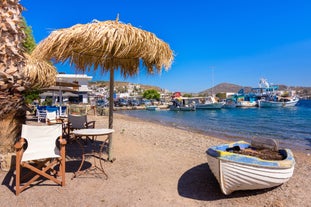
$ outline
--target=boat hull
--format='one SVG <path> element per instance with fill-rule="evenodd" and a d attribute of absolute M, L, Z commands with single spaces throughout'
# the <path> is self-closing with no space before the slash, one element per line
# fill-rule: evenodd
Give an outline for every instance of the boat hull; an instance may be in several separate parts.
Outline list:
<path fill-rule="evenodd" d="M 254 102 L 246 101 L 238 101 L 236 107 L 256 107 L 257 106 L 257 102 L 253 101 Z"/>
<path fill-rule="evenodd" d="M 222 192 L 226 195 L 228 195 L 235 191 L 242 190 L 250 190 L 270 188 L 278 186 L 288 181 L 293 176 L 295 161 L 291 152 L 288 148 L 281 152 L 286 154 L 286 159 L 279 161 L 273 161 L 263 160 L 259 158 L 227 152 L 220 150 L 222 147 L 237 146 L 241 143 L 246 147 L 248 143 L 243 142 L 238 142 L 227 145 L 222 145 L 214 147 L 208 149 L 207 153 L 208 163 L 211 170 L 219 184 Z"/>
<path fill-rule="evenodd" d="M 258 100 L 258 103 L 259 107 L 264 108 L 276 108 L 287 107 L 291 107 L 295 106 L 298 102 L 298 100 L 296 100 L 285 102 L 269 101 L 260 100 L 259 102 Z"/>
<path fill-rule="evenodd" d="M 184 106 L 178 107 L 180 106 L 176 107 L 172 106 L 170 108 L 171 111 L 194 111 L 197 109 L 194 107 L 192 107 L 188 106 L 190 107 Z"/>
<path fill-rule="evenodd" d="M 160 109 L 156 106 L 146 106 L 146 110 L 153 111 L 159 110 Z"/>
<path fill-rule="evenodd" d="M 202 104 L 198 104 L 196 105 L 196 109 L 221 109 L 224 105 L 225 104 L 220 102 L 218 103 Z"/>

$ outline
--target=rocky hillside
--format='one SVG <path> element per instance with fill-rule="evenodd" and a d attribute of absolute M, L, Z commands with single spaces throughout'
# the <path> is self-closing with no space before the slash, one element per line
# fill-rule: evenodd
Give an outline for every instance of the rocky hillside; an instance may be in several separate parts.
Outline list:
<path fill-rule="evenodd" d="M 236 85 L 237 84 L 225 83 L 221 83 L 211 88 L 207 89 L 198 93 L 192 93 L 193 96 L 200 95 L 207 95 L 220 93 L 227 92 L 237 93 L 240 89 L 244 88 L 244 92 L 248 92 L 250 91 L 252 87 Z M 311 87 L 292 87 L 284 85 L 279 85 L 279 89 L 281 90 L 285 90 L 290 88 L 297 91 L 298 95 L 302 97 L 311 97 Z M 104 87 L 109 87 L 109 82 L 107 81 L 98 81 L 96 82 L 90 82 L 90 85 L 96 84 L 97 86 Z M 161 92 L 161 88 L 157 86 L 145 85 L 140 85 L 141 88 L 145 90 L 154 89 Z M 115 87 L 119 89 L 123 88 L 128 86 L 129 82 L 122 82 L 116 81 L 115 83 Z M 182 94 L 188 93 L 186 92 L 182 92 Z"/>
<path fill-rule="evenodd" d="M 207 89 L 203 91 L 199 92 L 199 94 L 214 94 L 228 92 L 237 93 L 240 89 L 244 88 L 244 90 L 245 92 L 250 91 L 251 87 L 244 87 L 239 85 L 227 83 L 222 83 L 217 85 L 212 88 Z"/>
<path fill-rule="evenodd" d="M 225 92 L 231 92 L 235 93 L 239 91 L 240 89 L 244 88 L 244 92 L 246 92 L 246 93 L 250 91 L 252 87 L 243 86 L 227 83 L 221 83 L 212 88 L 204 90 L 198 94 L 203 94 L 205 95 L 214 93 L 212 94 L 215 94 Z M 294 87 L 283 85 L 279 85 L 279 90 L 284 90 L 291 89 L 296 91 L 299 96 L 304 97 L 310 97 L 311 95 L 311 87 L 298 87 L 300 86 Z"/>

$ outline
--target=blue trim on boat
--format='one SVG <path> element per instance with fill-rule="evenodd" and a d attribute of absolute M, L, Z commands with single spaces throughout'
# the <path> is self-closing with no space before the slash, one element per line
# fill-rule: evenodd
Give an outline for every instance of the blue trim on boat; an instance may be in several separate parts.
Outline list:
<path fill-rule="evenodd" d="M 273 161 L 275 160 L 264 160 L 257 157 L 233 153 L 226 150 L 229 148 L 237 147 L 237 145 L 241 149 L 249 148 L 251 145 L 248 143 L 243 141 L 239 141 L 234 143 L 218 145 L 210 148 L 206 151 L 207 154 L 218 159 L 223 160 L 239 163 L 250 165 L 262 166 L 269 167 L 288 168 L 292 166 L 295 162 L 292 152 L 288 149 L 282 149 L 278 151 L 286 158 L 282 160 Z"/>

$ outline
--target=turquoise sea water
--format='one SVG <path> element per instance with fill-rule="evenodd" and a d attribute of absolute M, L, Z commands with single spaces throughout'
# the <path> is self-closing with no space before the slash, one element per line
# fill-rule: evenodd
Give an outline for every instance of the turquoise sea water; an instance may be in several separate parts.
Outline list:
<path fill-rule="evenodd" d="M 239 108 L 231 109 L 209 110 L 198 110 L 193 112 L 181 111 L 176 111 L 162 110 L 158 111 L 136 110 L 130 110 L 118 111 L 118 113 L 126 114 L 132 116 L 142 119 L 152 121 L 185 129 L 199 131 L 207 134 L 216 136 L 234 141 L 239 140 L 244 140 L 249 141 L 251 138 L 256 137 L 271 138 L 278 139 L 283 146 L 301 149 L 311 149 L 311 100 L 300 100 L 297 106 L 288 108 Z"/>

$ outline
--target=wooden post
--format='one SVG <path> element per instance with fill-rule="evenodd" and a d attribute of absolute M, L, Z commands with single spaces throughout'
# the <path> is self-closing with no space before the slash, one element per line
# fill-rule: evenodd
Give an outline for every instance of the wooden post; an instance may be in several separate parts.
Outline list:
<path fill-rule="evenodd" d="M 113 129 L 113 116 L 114 98 L 114 69 L 110 69 L 110 83 L 109 100 L 109 129 Z M 112 162 L 113 161 L 116 159 L 113 156 L 113 137 L 112 133 L 110 134 L 109 135 L 109 143 L 108 156 L 108 160 Z"/>

